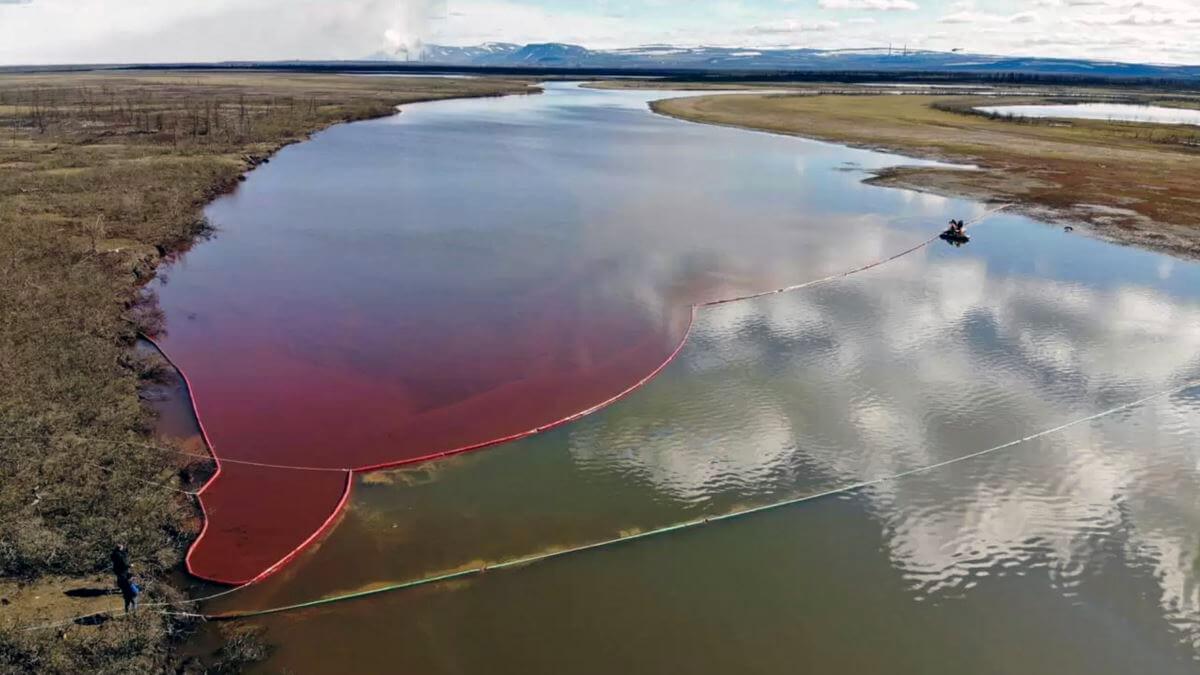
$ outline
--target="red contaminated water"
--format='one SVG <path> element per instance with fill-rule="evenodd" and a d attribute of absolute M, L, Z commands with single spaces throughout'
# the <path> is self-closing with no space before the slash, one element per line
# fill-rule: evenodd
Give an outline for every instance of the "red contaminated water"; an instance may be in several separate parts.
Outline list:
<path fill-rule="evenodd" d="M 687 336 L 694 303 L 818 277 L 834 269 L 796 269 L 796 251 L 812 246 L 810 260 L 834 259 L 816 249 L 831 244 L 795 215 L 837 195 L 799 189 L 788 173 L 755 174 L 750 158 L 793 166 L 791 147 L 763 135 L 713 132 L 652 116 L 641 103 L 624 112 L 571 105 L 579 93 L 412 107 L 401 118 L 335 127 L 307 143 L 292 146 L 207 210 L 219 231 L 166 269 L 155 286 L 169 323 L 156 342 L 189 379 L 193 402 L 215 454 L 226 461 L 200 494 L 206 527 L 187 557 L 190 571 L 203 579 L 239 585 L 269 575 L 334 522 L 351 483 L 349 472 L 412 462 L 495 443 L 568 421 L 637 387 L 669 362 Z M 848 257 L 864 261 L 878 252 L 866 248 Z M 255 462 L 296 468 L 252 466 L 238 462 Z"/>
<path fill-rule="evenodd" d="M 348 330 L 333 320 L 321 334 L 307 333 L 308 344 L 317 336 L 322 349 L 297 349 L 268 313 L 242 315 L 234 328 L 245 338 L 232 355 L 210 331 L 176 330 L 158 342 L 187 376 L 198 414 L 217 457 L 228 459 L 199 495 L 206 518 L 205 529 L 188 557 L 189 570 L 199 578 L 238 585 L 272 572 L 334 521 L 351 485 L 349 472 L 412 462 L 495 443 L 562 421 L 621 394 L 659 369 L 679 347 L 690 324 L 690 309 L 680 305 L 658 318 L 614 305 L 581 303 L 578 292 L 541 291 L 477 313 L 438 312 L 391 342 L 379 333 L 378 321 L 364 320 L 360 330 Z M 245 465 L 244 460 L 298 468 L 286 469 Z M 343 362 L 344 354 L 357 354 L 364 363 Z M 560 291 L 576 291 L 572 284 L 563 284 Z"/>

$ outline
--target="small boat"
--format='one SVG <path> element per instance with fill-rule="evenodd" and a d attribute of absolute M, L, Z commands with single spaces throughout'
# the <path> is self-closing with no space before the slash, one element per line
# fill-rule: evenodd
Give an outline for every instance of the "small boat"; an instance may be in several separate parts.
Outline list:
<path fill-rule="evenodd" d="M 970 241 L 970 237 L 966 234 L 953 229 L 948 229 L 941 234 L 940 238 L 948 242 L 956 244 L 963 244 Z"/>

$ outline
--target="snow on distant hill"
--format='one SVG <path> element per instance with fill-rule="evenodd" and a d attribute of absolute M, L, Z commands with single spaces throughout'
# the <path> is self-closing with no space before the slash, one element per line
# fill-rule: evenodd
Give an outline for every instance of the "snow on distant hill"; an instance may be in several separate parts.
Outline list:
<path fill-rule="evenodd" d="M 1029 73 L 1079 74 L 1130 77 L 1200 78 L 1200 66 L 1171 66 L 1106 62 L 1072 59 L 1018 57 L 878 48 L 828 50 L 806 49 L 759 49 L 657 45 L 611 50 L 592 50 L 581 46 L 561 43 L 543 43 L 523 45 L 508 43 L 487 43 L 468 47 L 426 45 L 419 59 L 376 54 L 370 60 L 419 61 L 430 65 L 571 68 L 652 68 L 755 71 L 817 70 L 1018 72 Z"/>

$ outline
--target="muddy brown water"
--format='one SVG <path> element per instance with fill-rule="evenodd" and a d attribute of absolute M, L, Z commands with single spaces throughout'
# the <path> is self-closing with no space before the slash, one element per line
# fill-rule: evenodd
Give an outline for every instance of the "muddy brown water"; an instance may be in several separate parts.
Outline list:
<path fill-rule="evenodd" d="M 584 673 L 596 672 L 1192 673 L 1200 662 L 1200 391 L 1170 397 L 998 453 L 857 492 L 730 522 L 450 583 L 248 620 L 265 627 L 277 650 L 261 672 Z M 276 576 L 206 606 L 212 612 L 272 608 L 595 540 L 890 475 L 994 446 L 1200 377 L 1200 267 L 1075 236 L 1020 217 L 1000 215 L 976 229 L 967 247 L 938 244 L 861 275 L 805 291 L 702 310 L 680 357 L 644 388 L 583 420 L 525 440 L 429 464 L 359 476 L 347 511 L 330 533 Z M 282 154 L 209 212 L 223 231 L 188 255 L 160 291 L 171 329 L 199 305 L 209 327 L 249 316 L 239 307 L 265 307 L 250 333 L 212 331 L 213 348 L 261 355 L 256 336 L 282 330 L 300 355 L 306 340 L 364 341 L 340 363 L 368 381 L 388 349 L 407 349 L 406 333 L 366 334 L 339 316 L 347 305 L 383 314 L 414 306 L 405 289 L 415 282 L 446 315 L 477 310 L 471 290 L 497 269 L 469 269 L 462 287 L 438 290 L 464 249 L 520 262 L 514 269 L 532 289 L 560 283 L 564 260 L 595 262 L 585 303 L 613 297 L 611 325 L 653 325 L 685 299 L 773 287 L 851 268 L 921 241 L 948 219 L 982 214 L 984 205 L 862 185 L 863 170 L 907 161 L 896 156 L 654 117 L 644 106 L 654 92 L 599 92 L 553 84 L 545 96 L 415 105 L 396 118 L 340 127 Z M 332 289 L 243 280 L 304 266 L 300 253 L 371 268 Z M 319 295 L 313 315 L 287 313 L 287 296 Z M 353 227 L 333 216 L 353 207 L 361 217 Z M 231 286 L 245 296 L 220 316 Z M 298 252 L 289 242 L 299 231 L 312 250 Z M 440 344 L 431 338 L 419 343 L 436 361 Z M 254 396 L 294 384 L 266 381 Z M 288 214 L 264 227 L 274 205 Z"/>

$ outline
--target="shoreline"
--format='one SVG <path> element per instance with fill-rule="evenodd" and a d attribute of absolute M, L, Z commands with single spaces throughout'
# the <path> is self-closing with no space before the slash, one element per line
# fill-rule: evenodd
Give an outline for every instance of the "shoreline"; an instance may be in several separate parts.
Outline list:
<path fill-rule="evenodd" d="M 934 168 L 899 165 L 874 171 L 862 182 L 872 185 L 907 190 L 950 198 L 984 202 L 1007 201 L 1012 204 L 1010 211 L 1051 226 L 1070 227 L 1082 234 L 1117 246 L 1130 246 L 1190 261 L 1200 261 L 1200 243 L 1189 238 L 1166 234 L 1174 227 L 1156 221 L 1138 218 L 1135 212 L 1112 213 L 1107 210 L 1117 208 L 1104 205 L 1080 205 L 1076 207 L 1053 206 L 1028 200 L 1010 199 L 997 190 L 981 186 L 973 186 L 952 172 L 959 171 L 966 172 L 970 169 L 939 170 Z M 1137 221 L 1140 226 L 1133 228 L 1123 225 L 1130 219 Z"/>
<path fill-rule="evenodd" d="M 353 486 L 354 472 L 347 472 L 346 485 L 340 503 L 325 524 L 299 547 L 249 582 L 237 585 L 198 576 L 191 571 L 190 557 L 192 550 L 203 537 L 208 526 L 209 516 L 204 510 L 201 494 L 220 476 L 221 460 L 205 429 L 192 387 L 185 371 L 178 367 L 151 333 L 139 336 L 150 343 L 159 355 L 183 382 L 188 395 L 191 410 L 200 431 L 205 451 L 216 465 L 216 470 L 206 477 L 192 497 L 200 527 L 198 534 L 188 542 L 182 564 L 176 569 L 194 580 L 227 586 L 232 590 L 253 584 L 280 570 L 297 555 L 321 538 L 334 523 L 342 517 Z M 306 130 L 297 137 L 282 140 L 254 154 L 247 154 L 242 159 L 242 167 L 236 175 L 215 183 L 207 190 L 197 208 L 201 214 L 217 199 L 234 193 L 255 169 L 270 162 L 278 153 L 289 146 L 309 141 L 316 135 L 336 126 L 389 118 L 401 115 L 408 105 L 449 100 L 462 100 L 480 98 L 496 98 L 521 95 L 540 95 L 544 90 L 531 81 L 526 92 L 470 93 L 441 97 L 417 98 L 397 103 L 390 109 L 331 121 Z M 207 233 L 199 233 L 174 250 L 167 251 L 155 260 L 149 271 L 149 275 L 142 279 L 139 288 L 144 288 L 157 278 L 160 269 L 174 261 L 175 256 L 185 254 L 193 247 L 203 243 Z"/>
<path fill-rule="evenodd" d="M 1137 211 L 1138 201 L 1127 196 L 1098 194 L 1095 199 L 1076 201 L 1056 191 L 1052 176 L 1062 170 L 1057 166 L 1040 175 L 997 161 L 995 157 L 954 151 L 946 147 L 957 139 L 948 133 L 941 141 L 919 143 L 929 138 L 912 134 L 913 142 L 905 143 L 871 129 L 849 129 L 836 123 L 822 127 L 817 113 L 806 109 L 789 118 L 785 114 L 792 111 L 777 103 L 782 99 L 813 98 L 842 99 L 852 97 L 835 95 L 779 95 L 765 94 L 733 94 L 659 99 L 648 104 L 652 113 L 682 121 L 776 134 L 961 166 L 963 168 L 897 165 L 870 172 L 864 183 L 982 202 L 1004 202 L 1012 204 L 1012 211 L 1051 225 L 1068 226 L 1109 243 L 1142 248 L 1190 260 L 1200 260 L 1200 206 L 1188 212 L 1193 222 L 1187 223 L 1185 217 L 1171 223 Z M 1001 128 L 985 130 L 993 134 L 1025 130 L 1014 122 L 986 120 L 983 116 L 933 111 L 945 115 L 979 118 Z M 741 99 L 738 105 L 718 109 L 717 99 Z M 904 95 L 924 99 L 963 98 L 959 96 Z M 1200 204 L 1200 194 L 1189 196 L 1178 198 Z M 1200 172 L 1200 153 L 1189 159 Z M 1104 147 L 1095 150 L 1097 159 L 1104 159 Z M 865 103 L 863 96 L 853 96 L 855 104 Z M 1039 131 L 1053 128 L 1039 125 Z M 1148 185 L 1147 191 L 1159 189 Z"/>
<path fill-rule="evenodd" d="M 70 73 L 0 77 L 0 125 L 13 129 L 0 146 L 0 217 L 11 251 L 13 289 L 32 284 L 31 298 L 19 297 L 0 336 L 19 346 L 5 360 L 28 375 L 0 394 L 9 409 L 0 423 L 31 438 L 4 442 L 16 464 L 1 489 L 17 494 L 31 491 L 36 498 L 3 514 L 5 539 L 33 526 L 41 539 L 24 537 L 31 547 L 89 523 L 90 540 L 71 542 L 71 557 L 51 563 L 36 548 L 8 550 L 0 580 L 6 600 L 0 637 L 6 646 L 0 665 L 23 669 L 52 658 L 76 671 L 173 669 L 194 662 L 180 652 L 194 621 L 148 611 L 126 618 L 102 600 L 82 602 L 65 591 L 92 586 L 107 576 L 107 555 L 114 540 L 130 543 L 147 602 L 181 602 L 188 585 L 178 574 L 207 520 L 189 494 L 212 482 L 208 475 L 198 487 L 187 458 L 137 448 L 139 444 L 174 445 L 156 436 L 154 417 L 141 392 L 163 372 L 163 360 L 134 354 L 136 334 L 156 334 L 163 326 L 149 283 L 212 231 L 203 215 L 210 202 L 229 193 L 282 149 L 338 124 L 397 116 L 408 103 L 542 93 L 536 81 L 523 79 L 463 80 L 257 74 L 179 74 L 168 70 L 148 73 Z M 81 462 L 106 469 L 88 476 L 88 488 L 57 480 L 52 501 L 68 504 L 48 523 L 40 514 L 46 477 L 36 470 L 47 462 L 65 467 Z M 210 657 L 224 663 L 249 663 L 223 649 Z M 125 506 L 133 499 L 143 502 L 134 515 Z M 171 490 L 148 490 L 147 478 Z M 50 629 L 27 632 L 24 628 L 45 623 Z M 48 350 L 58 359 L 37 361 Z M 233 651 L 242 648 L 241 637 L 230 643 Z"/>

